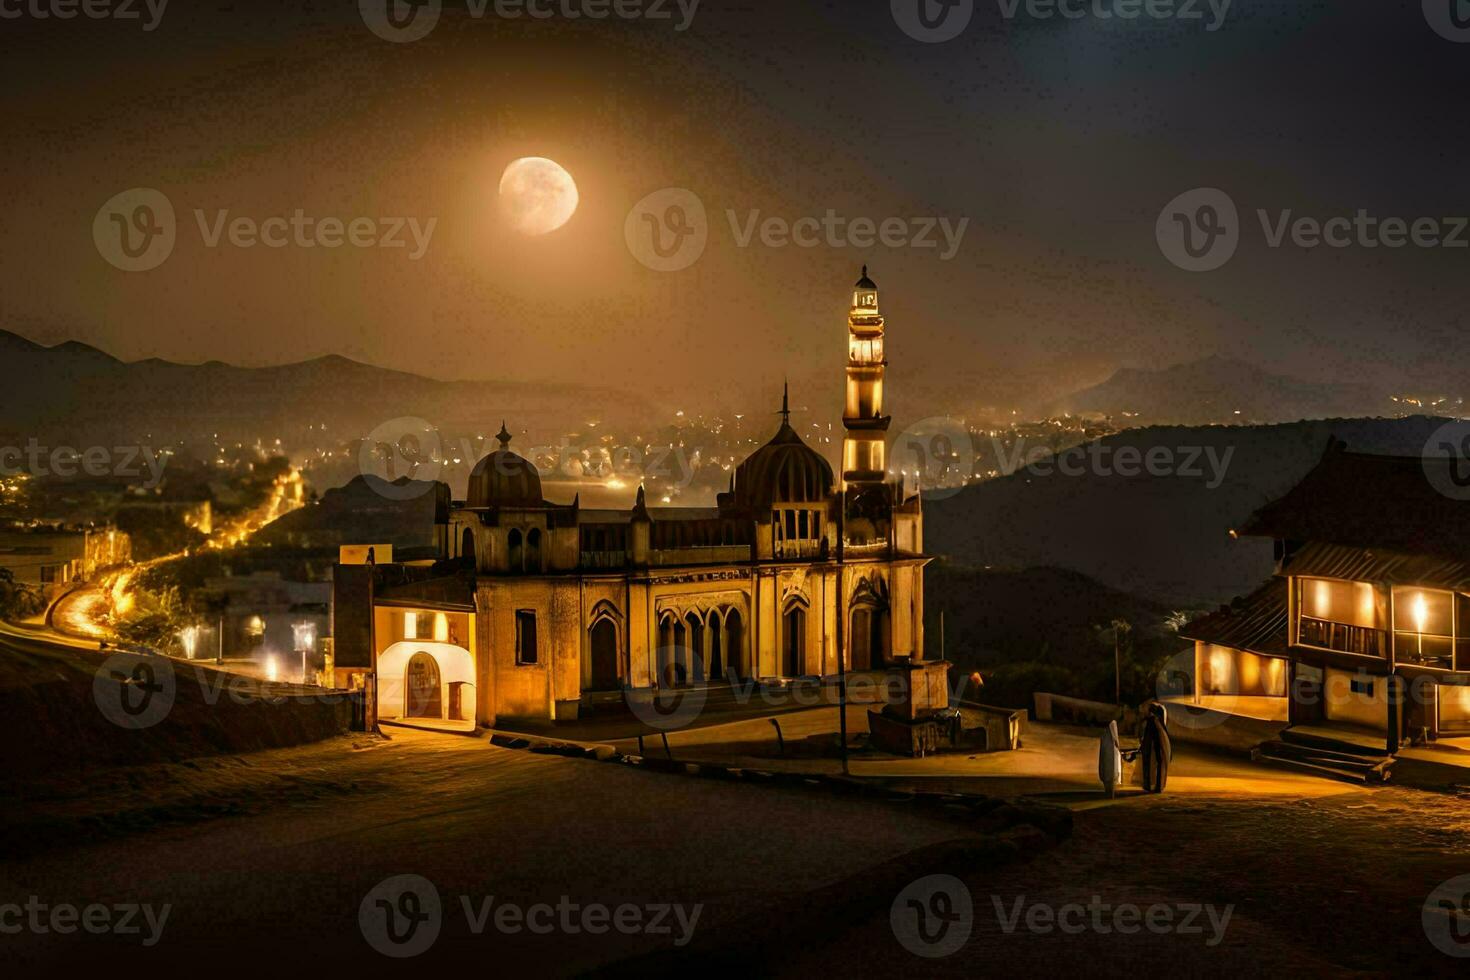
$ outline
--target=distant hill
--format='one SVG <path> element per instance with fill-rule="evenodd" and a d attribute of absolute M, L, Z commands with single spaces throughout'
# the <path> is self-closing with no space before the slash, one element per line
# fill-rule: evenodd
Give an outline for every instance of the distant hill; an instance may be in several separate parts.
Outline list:
<path fill-rule="evenodd" d="M 1127 416 L 1142 424 L 1154 423 L 1191 425 L 1219 423 L 1265 424 L 1300 420 L 1375 415 L 1392 405 L 1386 394 L 1367 385 L 1310 382 L 1272 373 L 1246 362 L 1213 356 L 1159 370 L 1121 369 L 1104 383 L 1076 392 L 1047 407 L 1045 415 L 1096 413 L 1118 417 Z"/>
<path fill-rule="evenodd" d="M 327 441 L 360 439 L 385 421 L 406 416 L 420 417 L 451 433 L 494 432 L 505 417 L 514 429 L 551 436 L 604 416 L 631 423 L 645 418 L 652 412 L 644 401 L 618 390 L 548 382 L 526 383 L 502 381 L 443 382 L 333 356 L 277 366 L 244 369 L 219 362 L 181 364 L 155 359 L 127 363 L 76 341 L 47 347 L 0 329 L 0 435 L 36 438 L 49 445 L 164 444 L 177 440 L 208 441 L 217 433 L 228 442 L 282 439 L 285 450 L 301 440 L 309 424 L 328 433 Z M 492 351 L 484 352 L 484 373 L 493 376 L 499 367 Z"/>
<path fill-rule="evenodd" d="M 374 476 L 357 476 L 342 487 L 330 489 L 314 504 L 292 511 L 262 528 L 251 540 L 254 546 L 302 548 L 333 548 L 354 544 L 392 544 L 395 553 L 437 551 L 435 535 L 436 503 L 436 484 L 402 478 L 390 484 Z"/>
<path fill-rule="evenodd" d="M 1420 416 L 1394 420 L 1356 419 L 1301 422 L 1270 426 L 1155 427 L 1131 430 L 1097 441 L 1105 459 L 1124 446 L 1145 454 L 1155 447 L 1170 450 L 1182 468 L 1192 447 L 1200 447 L 1199 475 L 1120 476 L 1112 471 L 1041 475 L 1025 470 L 925 502 L 925 549 L 967 565 L 1015 568 L 1051 566 L 1076 570 L 1114 589 L 1172 605 L 1208 607 L 1248 592 L 1272 572 L 1271 542 L 1229 536 L 1256 508 L 1284 493 L 1319 460 L 1331 435 L 1346 441 L 1351 450 L 1417 456 L 1441 421 Z M 1218 482 L 1205 449 L 1228 463 Z"/>

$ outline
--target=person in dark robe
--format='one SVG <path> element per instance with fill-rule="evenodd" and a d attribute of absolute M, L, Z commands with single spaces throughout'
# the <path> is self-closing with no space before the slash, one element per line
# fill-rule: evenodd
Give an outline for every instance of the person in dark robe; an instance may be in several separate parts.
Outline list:
<path fill-rule="evenodd" d="M 1144 791 L 1150 793 L 1162 793 L 1167 783 L 1169 765 L 1172 760 L 1172 744 L 1167 729 L 1167 715 L 1163 705 L 1156 702 L 1149 705 L 1141 734 L 1140 749 Z"/>

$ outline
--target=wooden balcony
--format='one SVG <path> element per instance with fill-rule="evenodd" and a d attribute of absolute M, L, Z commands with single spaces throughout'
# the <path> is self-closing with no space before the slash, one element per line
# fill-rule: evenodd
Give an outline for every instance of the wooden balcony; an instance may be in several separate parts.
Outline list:
<path fill-rule="evenodd" d="M 1340 623 L 1301 616 L 1299 620 L 1298 644 L 1336 651 L 1386 659 L 1388 652 L 1387 632 L 1383 630 Z"/>

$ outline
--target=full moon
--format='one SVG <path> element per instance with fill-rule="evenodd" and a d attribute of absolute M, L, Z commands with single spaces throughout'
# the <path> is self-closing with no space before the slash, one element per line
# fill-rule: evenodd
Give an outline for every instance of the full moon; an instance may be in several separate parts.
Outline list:
<path fill-rule="evenodd" d="M 573 216 L 579 203 L 578 189 L 570 174 L 554 161 L 539 156 L 516 159 L 506 167 L 499 184 L 500 207 L 514 228 L 527 235 L 542 235 L 560 228 Z"/>

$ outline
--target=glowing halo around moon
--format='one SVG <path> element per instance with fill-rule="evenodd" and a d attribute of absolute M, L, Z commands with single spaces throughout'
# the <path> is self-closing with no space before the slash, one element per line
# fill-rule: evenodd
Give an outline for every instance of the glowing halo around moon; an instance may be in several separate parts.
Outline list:
<path fill-rule="evenodd" d="M 515 160 L 506 167 L 499 184 L 500 208 L 513 228 L 526 235 L 543 235 L 562 227 L 574 214 L 580 201 L 577 186 L 569 173 L 553 160 L 539 157 L 528 157 Z"/>

